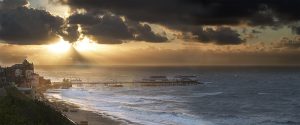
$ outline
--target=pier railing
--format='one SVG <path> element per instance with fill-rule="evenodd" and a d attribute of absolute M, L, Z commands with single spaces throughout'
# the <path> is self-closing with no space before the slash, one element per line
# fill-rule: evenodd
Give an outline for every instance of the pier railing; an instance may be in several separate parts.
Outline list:
<path fill-rule="evenodd" d="M 204 84 L 198 81 L 190 80 L 183 81 L 179 80 L 169 80 L 167 81 L 114 81 L 96 82 L 89 82 L 71 83 L 67 83 L 73 85 L 90 84 L 101 84 L 107 86 L 121 87 L 124 86 L 128 85 L 129 86 L 184 86 L 193 85 Z M 56 85 L 64 85 L 64 83 L 56 83 Z"/>

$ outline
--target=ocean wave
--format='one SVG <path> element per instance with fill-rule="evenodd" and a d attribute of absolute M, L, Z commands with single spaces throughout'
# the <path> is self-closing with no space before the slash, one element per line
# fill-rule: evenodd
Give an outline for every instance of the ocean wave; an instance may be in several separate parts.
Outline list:
<path fill-rule="evenodd" d="M 153 96 L 139 95 L 124 94 L 118 89 L 119 93 L 115 93 L 115 91 L 104 91 L 77 89 L 68 89 L 66 90 L 62 90 L 60 94 L 50 93 L 50 95 L 59 95 L 62 97 L 59 99 L 66 101 L 79 105 L 82 109 L 104 113 L 115 116 L 122 119 L 126 119 L 135 123 L 145 124 L 150 125 L 159 125 L 163 124 L 168 125 L 210 125 L 211 123 L 204 121 L 199 117 L 191 114 L 189 110 L 178 107 L 183 103 L 182 98 L 170 95 L 157 95 Z"/>
<path fill-rule="evenodd" d="M 186 96 L 182 96 L 185 97 L 201 97 L 210 96 L 214 96 L 219 95 L 224 93 L 222 92 L 213 92 L 209 93 L 191 93 L 193 94 Z"/>

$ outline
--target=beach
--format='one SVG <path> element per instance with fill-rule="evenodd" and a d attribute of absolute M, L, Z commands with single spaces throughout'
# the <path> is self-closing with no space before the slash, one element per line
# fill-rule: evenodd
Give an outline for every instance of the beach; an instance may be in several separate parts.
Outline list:
<path fill-rule="evenodd" d="M 76 124 L 81 125 L 122 125 L 130 123 L 130 122 L 121 119 L 115 118 L 117 117 L 112 116 L 102 113 L 98 113 L 91 111 L 84 110 L 75 104 L 74 104 L 67 102 L 54 99 L 51 99 L 47 100 L 47 98 L 44 102 L 51 106 L 54 109 L 59 111 L 60 112 L 71 121 Z"/>
<path fill-rule="evenodd" d="M 88 123 L 88 125 L 120 125 L 123 123 L 120 121 L 114 120 L 106 116 L 89 111 L 81 110 L 76 111 L 78 112 L 63 112 L 64 116 L 65 115 L 74 122 L 79 123 L 83 121 L 87 121 Z"/>

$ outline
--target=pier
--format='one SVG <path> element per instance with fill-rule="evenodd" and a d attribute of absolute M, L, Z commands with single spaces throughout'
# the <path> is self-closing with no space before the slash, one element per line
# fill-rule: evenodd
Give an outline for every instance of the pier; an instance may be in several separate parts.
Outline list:
<path fill-rule="evenodd" d="M 200 82 L 196 81 L 161 81 L 157 82 L 145 81 L 133 81 L 131 82 L 104 82 L 103 84 L 107 86 L 122 85 L 127 84 L 131 85 L 130 84 L 138 86 L 181 86 L 194 85 L 201 84 Z"/>
<path fill-rule="evenodd" d="M 71 87 L 73 85 L 80 85 L 87 84 L 94 85 L 98 84 L 110 87 L 115 87 L 132 86 L 183 86 L 196 85 L 203 84 L 203 83 L 196 81 L 158 81 L 153 82 L 149 81 L 110 81 L 108 82 L 86 82 L 66 83 L 68 84 L 61 82 L 57 82 L 53 84 L 57 86 L 62 86 L 66 88 L 65 86 L 67 86 Z"/>
<path fill-rule="evenodd" d="M 167 78 L 167 76 L 151 76 L 147 78 L 144 78 L 140 80 L 126 81 L 120 81 L 114 80 L 95 82 L 85 82 L 81 81 L 78 77 L 74 82 L 74 80 L 66 79 L 64 78 L 62 82 L 58 82 L 53 84 L 54 86 L 57 85 L 62 87 L 63 88 L 67 88 L 72 87 L 72 85 L 91 84 L 101 84 L 105 86 L 114 87 L 133 86 L 183 86 L 194 85 L 203 84 L 201 81 L 200 83 L 196 76 L 184 76 L 180 75 L 182 76 L 176 76 L 170 79 Z"/>

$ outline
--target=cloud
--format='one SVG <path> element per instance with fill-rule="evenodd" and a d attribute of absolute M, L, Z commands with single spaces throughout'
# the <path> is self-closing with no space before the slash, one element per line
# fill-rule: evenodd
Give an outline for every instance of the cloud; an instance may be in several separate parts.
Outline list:
<path fill-rule="evenodd" d="M 166 34 L 164 34 L 160 35 L 153 32 L 151 27 L 149 26 L 151 25 L 145 24 L 141 24 L 137 22 L 128 20 L 127 19 L 126 23 L 130 29 L 133 35 L 135 35 L 135 36 L 134 40 L 143 41 L 151 42 L 154 43 L 158 43 L 167 42 L 168 40 L 168 38 L 164 36 L 161 36 Z"/>
<path fill-rule="evenodd" d="M 240 44 L 244 42 L 244 40 L 240 38 L 240 36 L 236 31 L 231 29 L 232 28 L 226 27 L 217 27 L 216 29 L 208 28 L 204 30 L 203 29 L 197 30 L 193 32 L 192 33 L 197 36 L 196 38 L 201 42 L 212 42 L 221 45 L 233 45 Z"/>
<path fill-rule="evenodd" d="M 82 33 L 85 35 L 90 37 L 95 40 L 99 43 L 106 44 L 120 44 L 129 40 L 143 41 L 152 42 L 165 42 L 169 39 L 153 32 L 150 26 L 146 24 L 140 24 L 140 23 L 123 19 L 119 16 L 112 15 L 108 14 L 100 15 L 98 13 L 94 14 L 86 13 L 88 14 L 75 14 L 69 17 L 68 22 L 71 24 L 76 24 L 81 26 L 82 28 Z"/>
<path fill-rule="evenodd" d="M 298 35 L 297 37 L 291 38 L 283 37 L 278 44 L 275 45 L 275 47 L 280 48 L 296 49 L 299 49 L 300 47 L 300 38 Z"/>
<path fill-rule="evenodd" d="M 237 45 L 245 42 L 247 40 L 239 32 L 227 26 L 236 26 L 242 24 L 246 24 L 249 26 L 270 26 L 277 27 L 281 25 L 295 22 L 300 19 L 299 13 L 299 7 L 300 1 L 296 0 L 285 1 L 281 0 L 196 0 L 164 0 L 160 1 L 148 0 L 132 0 L 128 1 L 120 0 L 90 0 L 86 1 L 82 0 L 52 0 L 71 7 L 74 14 L 70 16 L 67 20 L 61 18 L 53 15 L 44 10 L 33 9 L 26 6 L 29 4 L 27 0 L 2 0 L 0 3 L 0 39 L 8 43 L 13 44 L 32 45 L 48 43 L 59 37 L 63 37 L 65 41 L 73 42 L 77 41 L 81 35 L 88 36 L 99 43 L 110 44 L 118 44 L 130 41 L 143 41 L 155 43 L 168 42 L 167 34 L 159 34 L 154 31 L 150 24 L 158 24 L 170 29 L 182 32 L 192 39 L 197 39 L 198 42 L 209 43 L 213 43 L 221 45 Z M 208 28 L 202 28 L 208 25 L 213 25 L 217 27 L 216 29 Z M 299 28 L 295 27 L 292 30 L 299 35 Z M 77 14 L 79 8 L 82 14 Z M 83 31 L 79 31 L 80 27 Z M 256 34 L 257 32 L 251 32 Z"/>
<path fill-rule="evenodd" d="M 36 45 L 47 44 L 56 40 L 60 37 L 67 41 L 72 42 L 76 42 L 80 38 L 81 34 L 89 37 L 93 39 L 99 43 L 108 44 L 118 44 L 123 43 L 127 41 L 142 41 L 158 43 L 161 42 L 166 42 L 168 39 L 165 37 L 160 35 L 153 32 L 151 27 L 147 24 L 141 24 L 138 22 L 126 20 L 122 19 L 120 16 L 109 14 L 100 15 L 100 12 L 94 13 L 78 14 L 74 14 L 67 19 L 69 20 L 65 20 L 61 17 L 55 16 L 44 10 L 40 10 L 27 7 L 28 3 L 29 4 L 27 0 L 5 0 L 0 2 L 0 39 L 6 43 L 10 44 L 27 45 Z M 82 32 L 79 31 L 79 28 L 82 28 Z"/>
<path fill-rule="evenodd" d="M 253 29 L 251 32 L 254 34 L 256 34 L 263 33 L 261 31 Z"/>
<path fill-rule="evenodd" d="M 292 28 L 292 32 L 298 35 L 300 35 L 300 26 L 293 26 Z"/>
<path fill-rule="evenodd" d="M 9 9 L 13 9 L 27 5 L 28 5 L 28 1 L 26 0 L 0 0 L 0 10 Z"/>
<path fill-rule="evenodd" d="M 88 25 L 94 25 L 98 23 L 99 21 L 99 19 L 93 15 L 89 13 L 85 13 L 87 14 L 74 14 L 69 17 L 68 18 L 69 23 L 71 24 L 75 24 Z"/>
<path fill-rule="evenodd" d="M 59 33 L 63 38 L 65 41 L 74 42 L 75 42 L 79 39 L 80 35 L 80 32 L 78 31 L 79 27 L 76 25 L 70 25 L 66 27 L 65 26 L 64 30 Z"/>
<path fill-rule="evenodd" d="M 295 12 L 283 11 L 287 8 L 291 8 L 298 9 L 294 5 L 290 6 L 285 2 L 278 0 L 268 1 L 270 0 L 250 0 L 252 1 L 228 0 L 224 1 L 218 0 L 201 0 L 197 1 L 191 0 L 165 0 L 161 1 L 145 0 L 142 1 L 138 0 L 125 1 L 121 0 L 116 0 L 112 1 L 108 0 L 91 0 L 87 1 L 77 0 L 61 0 L 61 3 L 71 6 L 75 11 L 78 9 L 84 9 L 89 12 L 97 13 L 110 12 L 120 16 L 124 16 L 129 20 L 137 22 L 144 22 L 163 25 L 169 28 L 186 32 L 186 33 L 191 32 L 202 42 L 207 43 L 207 42 L 219 44 L 239 44 L 244 41 L 238 36 L 240 36 L 237 32 L 227 28 L 221 28 L 215 31 L 213 30 L 203 31 L 202 26 L 207 25 L 236 25 L 245 23 L 251 26 L 276 26 L 285 22 L 297 20 L 298 15 Z M 73 22 L 77 21 L 81 21 L 81 23 L 88 24 L 95 23 L 95 19 L 88 15 L 79 15 L 72 17 L 74 18 Z M 150 40 L 161 41 L 165 39 L 149 32 L 146 33 L 139 35 L 142 36 L 148 34 L 144 38 L 148 37 Z M 147 31 L 148 26 L 144 26 L 143 31 Z M 88 18 L 90 19 L 83 22 L 84 18 Z M 199 27 L 199 29 L 191 28 L 189 27 Z M 300 3 L 296 1 L 291 1 L 294 3 Z"/>
<path fill-rule="evenodd" d="M 83 8 L 89 11 L 96 11 L 94 10 L 103 11 L 109 11 L 119 15 L 123 15 L 132 20 L 153 23 L 165 24 L 172 23 L 177 23 L 193 25 L 199 25 L 232 24 L 238 24 L 242 21 L 247 21 L 254 25 L 258 25 L 262 24 L 265 25 L 270 24 L 270 21 L 273 22 L 277 20 L 272 17 L 276 17 L 282 21 L 286 21 L 299 20 L 300 16 L 297 12 L 299 12 L 299 7 L 300 1 L 296 0 L 283 1 L 283 0 L 212 0 L 164 0 L 160 1 L 150 0 L 129 0 L 131 1 L 117 0 L 112 1 L 110 0 L 91 0 L 87 1 L 81 0 L 61 0 L 61 3 L 69 5 L 75 9 L 79 8 Z"/>
<path fill-rule="evenodd" d="M 270 26 L 275 28 L 287 24 L 293 23 L 300 20 L 300 15 L 298 14 L 299 10 L 300 0 L 291 0 L 287 1 L 281 0 L 163 0 L 159 1 L 153 0 L 132 0 L 128 1 L 120 0 L 90 0 L 86 1 L 82 0 L 57 0 L 64 5 L 68 5 L 75 11 L 78 9 L 84 9 L 89 12 L 110 12 L 116 15 L 124 16 L 130 20 L 137 22 L 146 22 L 152 24 L 158 24 L 171 29 L 182 30 L 182 28 L 178 29 L 178 25 L 190 27 L 190 26 L 199 27 L 209 25 L 219 26 L 226 25 L 237 26 L 235 25 L 245 24 L 252 27 L 258 26 L 261 27 Z M 227 38 L 233 38 L 234 34 L 229 33 Z M 203 38 L 202 34 L 197 38 Z M 193 31 L 184 31 L 188 33 Z M 235 41 L 239 41 L 238 39 L 234 39 Z M 201 31 L 201 28 L 197 30 Z M 233 42 L 234 44 L 239 42 Z"/>
<path fill-rule="evenodd" d="M 196 39 L 197 42 L 208 43 L 214 43 L 220 45 L 237 45 L 245 42 L 246 40 L 241 38 L 239 33 L 235 30 L 229 27 L 226 27 L 220 26 L 212 28 L 210 27 L 207 28 L 199 26 L 181 26 L 179 25 L 175 26 L 171 26 L 182 31 L 187 32 L 183 34 L 183 38 L 189 41 L 191 40 L 189 39 Z"/>
<path fill-rule="evenodd" d="M 36 45 L 48 43 L 54 39 L 58 38 L 58 33 L 62 30 L 61 28 L 64 24 L 64 20 L 59 17 L 51 15 L 50 13 L 43 10 L 39 10 L 26 7 L 24 6 L 28 2 L 24 0 L 5 0 L 0 4 L 6 8 L 1 8 L 0 15 L 0 39 L 10 44 L 31 45 Z"/>
<path fill-rule="evenodd" d="M 133 38 L 133 36 L 130 32 L 128 28 L 121 18 L 116 16 L 114 16 L 106 15 L 101 18 L 99 18 L 99 20 L 95 25 L 89 26 L 84 28 L 84 34 L 92 36 L 99 41 L 101 41 L 101 37 L 102 38 L 106 40 L 112 39 L 110 40 L 112 41 L 116 40 L 114 41 L 128 40 Z M 117 43 L 119 43 L 118 41 Z"/>

